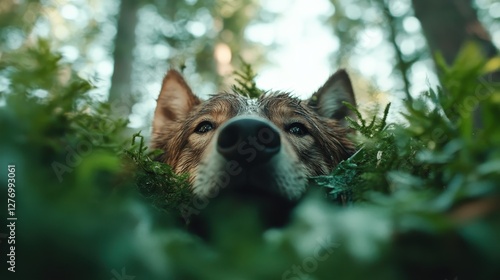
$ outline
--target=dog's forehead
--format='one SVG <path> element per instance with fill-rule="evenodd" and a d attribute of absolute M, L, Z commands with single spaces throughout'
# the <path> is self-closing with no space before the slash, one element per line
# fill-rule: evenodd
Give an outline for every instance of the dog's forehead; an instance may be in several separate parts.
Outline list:
<path fill-rule="evenodd" d="M 201 112 L 208 113 L 220 112 L 224 111 L 228 116 L 245 115 L 257 115 L 265 117 L 271 115 L 286 115 L 304 108 L 300 105 L 301 100 L 286 93 L 269 93 L 257 98 L 251 98 L 234 93 L 222 93 L 213 96 L 205 102 L 204 108 Z"/>
<path fill-rule="evenodd" d="M 259 104 L 258 99 L 253 98 L 246 98 L 246 100 L 245 113 L 252 114 L 258 114 L 261 110 L 259 106 Z"/>
<path fill-rule="evenodd" d="M 205 101 L 203 106 L 205 110 L 213 111 L 218 108 L 224 108 L 231 115 L 239 115 L 245 113 L 250 113 L 252 112 L 257 113 L 259 110 L 259 103 L 257 99 L 252 99 L 245 96 L 234 93 L 220 93 L 218 94 L 212 95 L 209 99 Z"/>

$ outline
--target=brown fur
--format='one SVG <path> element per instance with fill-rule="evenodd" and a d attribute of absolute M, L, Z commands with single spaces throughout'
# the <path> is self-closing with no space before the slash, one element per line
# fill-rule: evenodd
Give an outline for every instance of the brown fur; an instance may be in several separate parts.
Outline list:
<path fill-rule="evenodd" d="M 200 177 L 216 177 L 220 169 L 214 161 L 221 161 L 214 155 L 216 152 L 214 147 L 218 133 L 218 128 L 233 117 L 243 115 L 251 115 L 260 117 L 272 123 L 279 131 L 282 148 L 279 165 L 283 166 L 269 169 L 277 178 L 279 188 L 290 197 L 300 196 L 305 190 L 307 177 L 327 174 L 341 161 L 354 153 L 354 146 L 347 136 L 350 131 L 345 125 L 344 117 L 350 114 L 348 109 L 341 103 L 346 100 L 355 106 L 351 83 L 345 71 L 340 71 L 335 74 L 308 100 L 301 100 L 286 93 L 268 93 L 253 101 L 236 93 L 224 93 L 213 95 L 207 101 L 202 101 L 193 94 L 187 84 L 178 72 L 170 70 L 165 77 L 155 113 L 151 147 L 165 151 L 160 160 L 172 166 L 177 173 L 189 173 L 194 193 L 202 196 L 208 193 L 216 181 Z M 296 122 L 303 124 L 309 133 L 303 136 L 297 136 L 287 131 L 287 126 Z M 196 126 L 203 121 L 209 121 L 214 125 L 214 129 L 204 134 L 194 133 Z M 291 181 L 290 186 L 283 186 L 283 182 Z"/>

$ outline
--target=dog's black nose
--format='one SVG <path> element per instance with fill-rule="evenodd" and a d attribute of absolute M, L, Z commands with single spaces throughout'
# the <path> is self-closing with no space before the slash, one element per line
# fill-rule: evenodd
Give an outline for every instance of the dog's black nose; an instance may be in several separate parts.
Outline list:
<path fill-rule="evenodd" d="M 253 117 L 236 117 L 222 126 L 217 142 L 217 149 L 219 153 L 229 160 L 235 160 L 242 164 L 247 164 L 252 165 L 266 162 L 279 152 L 281 144 L 279 133 L 275 127 L 264 119 Z"/>

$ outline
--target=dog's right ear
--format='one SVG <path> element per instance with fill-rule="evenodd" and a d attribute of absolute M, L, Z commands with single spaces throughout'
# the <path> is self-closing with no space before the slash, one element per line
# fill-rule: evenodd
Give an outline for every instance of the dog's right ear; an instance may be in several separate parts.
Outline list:
<path fill-rule="evenodd" d="M 181 119 L 187 116 L 187 115 L 194 106 L 200 104 L 200 99 L 194 95 L 192 91 L 180 73 L 174 70 L 169 70 L 164 79 L 160 93 L 160 94 L 157 100 L 157 104 L 154 115 L 153 124 L 153 133 L 159 132 L 167 124 Z"/>
<path fill-rule="evenodd" d="M 347 102 L 356 107 L 356 103 L 353 89 L 350 78 L 346 71 L 341 69 L 331 76 L 323 86 L 315 93 L 312 96 L 308 101 L 308 105 L 312 107 L 321 116 L 338 120 L 342 125 L 346 125 L 345 117 L 355 118 L 355 114 L 342 102 Z"/>

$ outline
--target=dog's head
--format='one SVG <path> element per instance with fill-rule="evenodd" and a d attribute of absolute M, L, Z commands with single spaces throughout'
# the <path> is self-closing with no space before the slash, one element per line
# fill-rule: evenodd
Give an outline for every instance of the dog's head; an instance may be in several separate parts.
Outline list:
<path fill-rule="evenodd" d="M 171 69 L 164 79 L 160 95 L 157 101 L 153 124 L 152 148 L 164 150 L 160 160 L 170 165 L 179 173 L 189 173 L 194 195 L 200 197 L 214 197 L 223 189 L 231 190 L 249 194 L 277 196 L 292 201 L 301 197 L 305 191 L 308 177 L 327 174 L 341 161 L 354 153 L 354 146 L 347 136 L 349 130 L 346 125 L 345 117 L 351 115 L 351 111 L 342 103 L 345 101 L 355 106 L 355 100 L 351 83 L 347 73 L 341 70 L 332 75 L 323 86 L 307 100 L 301 100 L 286 93 L 267 93 L 257 99 L 251 99 L 236 93 L 223 93 L 214 95 L 203 101 L 195 95 L 180 74 Z"/>

